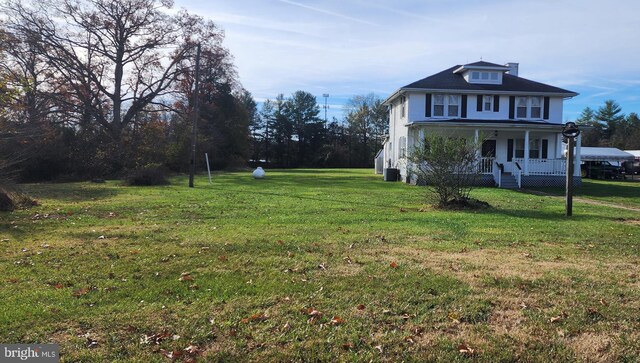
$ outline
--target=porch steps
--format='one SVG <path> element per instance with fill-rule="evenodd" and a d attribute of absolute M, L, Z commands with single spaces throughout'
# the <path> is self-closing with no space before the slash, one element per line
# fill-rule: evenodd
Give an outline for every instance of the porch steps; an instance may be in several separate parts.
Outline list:
<path fill-rule="evenodd" d="M 501 178 L 501 188 L 508 189 L 519 189 L 518 186 L 516 178 L 511 174 L 506 173 L 502 173 Z"/>

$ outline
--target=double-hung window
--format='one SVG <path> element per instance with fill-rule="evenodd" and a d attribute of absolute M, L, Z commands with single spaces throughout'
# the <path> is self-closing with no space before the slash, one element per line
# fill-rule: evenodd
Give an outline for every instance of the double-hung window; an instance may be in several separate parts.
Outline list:
<path fill-rule="evenodd" d="M 537 118 L 537 119 L 541 118 L 542 113 L 541 112 L 541 101 L 540 97 L 531 97 L 529 98 L 530 102 L 530 118 Z"/>
<path fill-rule="evenodd" d="M 440 117 L 444 116 L 445 95 L 439 94 L 435 94 L 434 97 L 433 115 L 437 117 Z"/>
<path fill-rule="evenodd" d="M 487 95 L 483 96 L 483 111 L 493 111 L 493 96 L 485 96 Z"/>
<path fill-rule="evenodd" d="M 516 113 L 517 118 L 527 118 L 527 98 L 525 97 L 518 97 L 516 101 L 517 108 Z"/>
<path fill-rule="evenodd" d="M 460 96 L 456 95 L 449 95 L 448 98 L 448 116 L 453 117 L 457 117 L 459 113 L 460 100 Z"/>
<path fill-rule="evenodd" d="M 542 117 L 542 102 L 541 97 L 517 97 L 516 102 L 516 118 L 523 118 L 538 119 Z"/>
<path fill-rule="evenodd" d="M 460 111 L 460 107 L 461 99 L 460 95 L 454 95 L 435 94 L 433 97 L 433 117 L 459 117 Z"/>

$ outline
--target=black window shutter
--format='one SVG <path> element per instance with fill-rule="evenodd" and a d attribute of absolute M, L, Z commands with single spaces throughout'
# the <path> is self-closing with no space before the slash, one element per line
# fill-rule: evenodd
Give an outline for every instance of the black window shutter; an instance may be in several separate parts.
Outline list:
<path fill-rule="evenodd" d="M 508 139 L 507 156 L 507 161 L 510 162 L 513 160 L 513 148 L 514 140 L 512 139 Z"/>
<path fill-rule="evenodd" d="M 461 118 L 467 118 L 467 95 L 462 95 L 461 100 L 462 104 L 461 111 Z"/>
<path fill-rule="evenodd" d="M 549 108 L 550 98 L 548 97 L 544 97 L 544 106 L 543 115 L 543 119 L 548 120 L 549 118 Z"/>
<path fill-rule="evenodd" d="M 510 96 L 509 99 L 509 119 L 514 119 L 515 105 L 515 96 Z"/>
<path fill-rule="evenodd" d="M 493 110 L 495 112 L 499 112 L 499 106 L 500 96 L 498 95 L 494 95 L 494 99 Z"/>
<path fill-rule="evenodd" d="M 477 111 L 480 112 L 483 110 L 483 96 L 481 95 L 477 95 Z"/>
<path fill-rule="evenodd" d="M 548 141 L 547 139 L 543 139 L 542 142 L 542 151 L 541 149 L 542 154 L 541 158 L 543 159 L 547 159 L 548 157 Z"/>
<path fill-rule="evenodd" d="M 431 94 L 426 94 L 425 111 L 425 116 L 427 117 L 431 117 Z"/>

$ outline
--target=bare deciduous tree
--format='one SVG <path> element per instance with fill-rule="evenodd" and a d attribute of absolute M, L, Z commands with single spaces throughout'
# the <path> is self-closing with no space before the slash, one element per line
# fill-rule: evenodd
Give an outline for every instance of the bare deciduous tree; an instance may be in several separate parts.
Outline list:
<path fill-rule="evenodd" d="M 179 64 L 193 44 L 192 31 L 195 19 L 183 12 L 173 15 L 166 11 L 173 5 L 169 0 L 52 0 L 43 2 L 10 0 L 2 8 L 8 16 L 8 29 L 38 40 L 36 52 L 55 70 L 51 74 L 58 78 L 57 82 L 62 85 L 68 107 L 79 121 L 97 123 L 114 141 L 119 142 L 124 129 L 135 121 L 138 114 L 152 108 L 146 106 L 157 104 L 165 108 L 162 97 L 172 91 L 172 85 L 181 72 Z"/>

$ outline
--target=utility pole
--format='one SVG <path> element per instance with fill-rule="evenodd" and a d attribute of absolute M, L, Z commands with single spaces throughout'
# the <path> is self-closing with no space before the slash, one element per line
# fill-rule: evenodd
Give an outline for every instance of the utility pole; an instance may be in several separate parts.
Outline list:
<path fill-rule="evenodd" d="M 324 109 L 324 113 L 325 129 L 327 126 L 327 112 L 328 106 L 327 102 L 329 95 L 328 93 L 324 93 L 323 96 L 325 98 Z"/>
<path fill-rule="evenodd" d="M 566 198 L 565 202 L 566 210 L 566 216 L 572 216 L 573 181 L 574 167 L 574 157 L 575 139 L 580 133 L 580 131 L 574 122 L 567 122 L 562 130 L 562 134 L 567 141 L 566 178 Z"/>
<path fill-rule="evenodd" d="M 192 136 L 190 168 L 189 187 L 192 188 L 194 187 L 194 177 L 195 169 L 196 149 L 197 127 L 197 121 L 199 117 L 199 79 L 200 57 L 201 47 L 199 42 L 197 48 L 196 56 L 195 73 L 195 83 L 193 97 L 194 97 L 193 108 Z"/>

